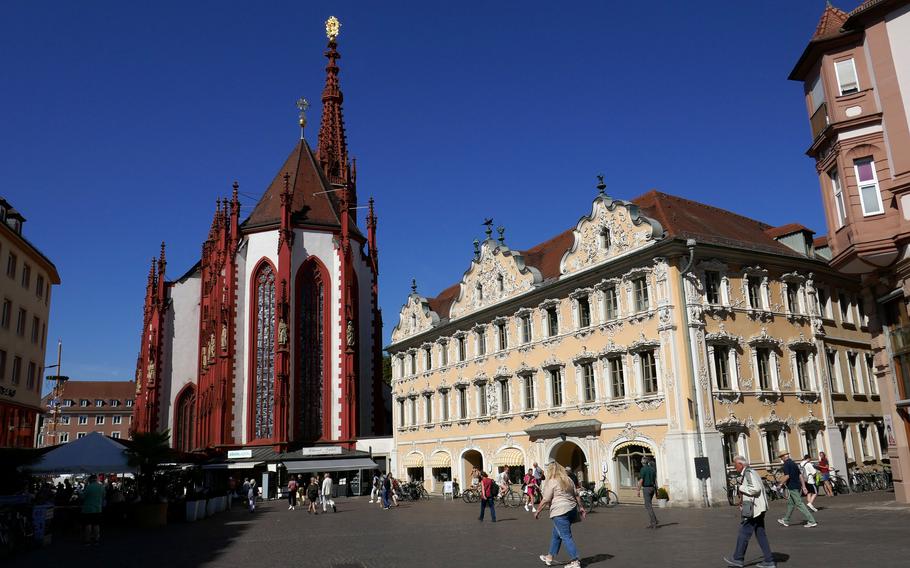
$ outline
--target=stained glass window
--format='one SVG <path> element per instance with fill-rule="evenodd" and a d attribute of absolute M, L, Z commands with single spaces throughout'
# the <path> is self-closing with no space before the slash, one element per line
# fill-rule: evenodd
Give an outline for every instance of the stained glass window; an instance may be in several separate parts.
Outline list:
<path fill-rule="evenodd" d="M 264 264 L 256 276 L 256 303 L 257 307 L 255 349 L 256 348 L 254 437 L 258 439 L 271 439 L 274 431 L 274 387 L 275 365 L 274 334 L 276 317 L 275 308 L 275 275 L 270 265 Z"/>
<path fill-rule="evenodd" d="M 298 413 L 300 432 L 304 440 L 317 440 L 323 436 L 324 418 L 325 348 L 326 286 L 318 267 L 312 263 L 303 281 L 301 312 L 299 316 L 301 345 L 300 354 L 303 373 L 297 403 L 300 409 Z"/>

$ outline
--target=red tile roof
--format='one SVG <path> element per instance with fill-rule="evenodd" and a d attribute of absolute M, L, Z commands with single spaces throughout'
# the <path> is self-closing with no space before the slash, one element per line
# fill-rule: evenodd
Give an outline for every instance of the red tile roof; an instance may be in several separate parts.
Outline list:
<path fill-rule="evenodd" d="M 807 232 L 811 234 L 815 234 L 815 232 L 798 223 L 790 223 L 781 226 L 769 228 L 765 232 L 767 235 L 773 238 L 777 238 L 788 235 L 800 232 Z"/>
<path fill-rule="evenodd" d="M 638 206 L 641 214 L 659 222 L 665 231 L 664 238 L 686 239 L 693 238 L 702 244 L 710 244 L 794 257 L 804 256 L 777 241 L 773 237 L 800 231 L 812 231 L 796 223 L 777 227 L 722 209 L 684 198 L 653 190 L 631 200 L 632 204 Z M 573 227 L 523 252 L 525 265 L 537 268 L 544 280 L 559 276 L 559 267 L 564 254 L 574 243 Z M 450 306 L 459 294 L 460 282 L 444 289 L 438 296 L 428 299 L 429 307 L 442 318 L 448 317 Z"/>
<path fill-rule="evenodd" d="M 840 31 L 848 17 L 847 13 L 835 7 L 828 3 L 821 17 L 811 41 L 816 41 L 825 39 L 839 35 Z"/>
<path fill-rule="evenodd" d="M 827 236 L 823 236 L 814 238 L 813 243 L 814 248 L 818 249 L 819 248 L 828 247 L 829 245 Z"/>
<path fill-rule="evenodd" d="M 332 193 L 323 193 L 331 189 L 315 159 L 314 155 L 305 140 L 300 140 L 281 167 L 250 215 L 243 223 L 244 227 L 252 227 L 279 223 L 281 208 L 280 196 L 284 188 L 284 173 L 290 174 L 290 185 L 292 193 L 292 217 L 297 222 L 319 225 L 340 226 L 335 199 Z"/>

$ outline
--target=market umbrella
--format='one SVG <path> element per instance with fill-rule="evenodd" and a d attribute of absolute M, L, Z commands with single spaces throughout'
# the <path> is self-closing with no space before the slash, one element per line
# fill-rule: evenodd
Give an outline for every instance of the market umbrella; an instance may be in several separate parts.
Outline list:
<path fill-rule="evenodd" d="M 113 439 L 107 437 L 100 433 L 95 432 L 75 441 L 64 444 L 46 453 L 41 460 L 22 468 L 34 474 L 67 474 L 113 473 L 135 472 L 136 468 L 129 465 L 125 446 Z"/>

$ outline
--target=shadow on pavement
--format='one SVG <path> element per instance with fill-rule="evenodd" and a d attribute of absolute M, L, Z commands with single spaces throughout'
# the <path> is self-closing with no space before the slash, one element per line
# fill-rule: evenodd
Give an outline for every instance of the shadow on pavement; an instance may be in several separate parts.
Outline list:
<path fill-rule="evenodd" d="M 582 566 L 589 566 L 603 561 L 612 559 L 615 556 L 608 554 L 598 554 L 589 557 L 581 558 L 580 562 Z"/>

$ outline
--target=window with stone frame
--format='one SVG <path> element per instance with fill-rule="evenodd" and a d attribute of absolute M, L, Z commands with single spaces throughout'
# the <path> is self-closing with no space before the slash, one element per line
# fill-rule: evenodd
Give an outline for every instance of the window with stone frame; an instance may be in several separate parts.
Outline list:
<path fill-rule="evenodd" d="M 528 411 L 536 409 L 536 401 L 534 379 L 533 373 L 527 373 L 522 375 L 521 375 L 524 410 Z"/>
<path fill-rule="evenodd" d="M 865 309 L 863 299 L 861 296 L 854 296 L 853 301 L 857 308 L 859 325 L 864 328 L 868 326 L 869 321 Z"/>
<path fill-rule="evenodd" d="M 511 412 L 511 400 L 509 382 L 507 378 L 502 378 L 497 381 L 499 390 L 500 412 L 502 414 L 507 414 Z"/>
<path fill-rule="evenodd" d="M 778 459 L 778 454 L 782 449 L 781 431 L 778 429 L 767 429 L 764 434 L 765 446 L 768 463 L 774 463 Z"/>
<path fill-rule="evenodd" d="M 818 302 L 818 315 L 825 319 L 833 319 L 833 315 L 831 309 L 831 303 L 829 294 L 827 289 L 819 286 L 816 290 L 816 295 Z"/>
<path fill-rule="evenodd" d="M 858 367 L 858 358 L 856 352 L 847 352 L 847 364 L 852 392 L 855 395 L 860 395 L 864 394 L 864 389 L 862 385 L 860 371 Z"/>
<path fill-rule="evenodd" d="M 433 365 L 432 350 L 430 346 L 423 347 L 424 357 L 424 366 L 426 371 L 429 371 L 433 369 Z"/>
<path fill-rule="evenodd" d="M 583 401 L 586 403 L 590 403 L 595 401 L 597 397 L 596 390 L 596 383 L 594 373 L 594 366 L 592 361 L 581 363 L 580 368 L 581 372 L 583 395 Z"/>
<path fill-rule="evenodd" d="M 854 322 L 851 303 L 846 294 L 842 292 L 838 292 L 838 300 L 842 325 L 843 324 L 853 324 Z"/>
<path fill-rule="evenodd" d="M 417 421 L 417 411 L 418 401 L 416 396 L 412 396 L 409 400 L 410 400 L 410 426 L 416 426 L 418 422 Z"/>
<path fill-rule="evenodd" d="M 459 362 L 463 362 L 467 359 L 466 346 L 466 337 L 463 335 L 458 335 L 456 339 L 457 343 L 458 359 Z"/>
<path fill-rule="evenodd" d="M 739 433 L 735 431 L 728 431 L 723 433 L 723 444 L 725 465 L 731 468 L 734 464 L 734 459 L 739 453 L 738 445 L 739 439 Z"/>
<path fill-rule="evenodd" d="M 498 351 L 504 351 L 508 349 L 508 336 L 507 323 L 504 321 L 498 321 L 496 325 L 498 345 Z"/>
<path fill-rule="evenodd" d="M 838 352 L 834 349 L 826 351 L 826 366 L 831 389 L 833 393 L 840 394 L 844 392 L 844 389 L 841 372 L 838 360 Z"/>
<path fill-rule="evenodd" d="M 430 393 L 424 393 L 425 417 L 425 424 L 433 424 L 433 395 Z"/>
<path fill-rule="evenodd" d="M 440 410 L 441 418 L 442 422 L 447 422 L 449 419 L 449 389 L 444 389 L 440 391 Z"/>
<path fill-rule="evenodd" d="M 713 365 L 715 384 L 719 390 L 732 390 L 732 383 L 730 373 L 730 349 L 728 345 L 713 345 Z"/>
<path fill-rule="evenodd" d="M 864 353 L 865 367 L 870 389 L 870 393 L 874 395 L 878 394 L 877 382 L 874 371 L 874 356 L 870 353 Z"/>
<path fill-rule="evenodd" d="M 405 399 L 401 398 L 402 399 L 398 399 L 398 417 L 399 427 L 403 427 L 406 425 L 405 416 Z"/>
<path fill-rule="evenodd" d="M 813 389 L 809 352 L 805 349 L 798 349 L 793 352 L 795 374 L 797 386 L 800 391 L 809 391 Z"/>
<path fill-rule="evenodd" d="M 636 313 L 637 312 L 643 312 L 650 309 L 649 292 L 648 290 L 647 279 L 643 276 L 632 279 L 633 300 Z"/>
<path fill-rule="evenodd" d="M 463 420 L 468 419 L 468 394 L 466 386 L 462 386 L 457 388 L 458 394 L 458 400 L 459 418 Z"/>
<path fill-rule="evenodd" d="M 706 270 L 704 274 L 705 299 L 708 304 L 716 305 L 721 304 L 722 300 L 721 291 L 721 276 L 719 271 L 713 270 Z"/>
<path fill-rule="evenodd" d="M 588 328 L 591 324 L 591 311 L 590 302 L 588 296 L 584 296 L 577 298 L 578 308 L 578 320 L 579 328 Z"/>
<path fill-rule="evenodd" d="M 607 320 L 614 320 L 618 318 L 620 314 L 619 305 L 619 298 L 616 286 L 612 285 L 605 288 L 604 289 L 605 316 Z"/>
<path fill-rule="evenodd" d="M 759 276 L 749 275 L 747 278 L 747 287 L 749 308 L 761 310 L 765 309 L 764 295 L 762 283 L 762 278 Z"/>
<path fill-rule="evenodd" d="M 794 282 L 784 282 L 785 294 L 788 312 L 792 314 L 799 314 L 803 313 L 800 298 L 800 287 L 798 283 Z"/>
<path fill-rule="evenodd" d="M 475 329 L 477 352 L 477 356 L 482 357 L 486 355 L 486 331 L 484 327 L 479 327 Z"/>
<path fill-rule="evenodd" d="M 478 401 L 478 416 L 483 417 L 487 416 L 489 412 L 487 397 L 487 390 L 488 386 L 485 382 L 476 385 L 476 390 Z"/>
<path fill-rule="evenodd" d="M 522 344 L 526 344 L 531 342 L 533 338 L 531 314 L 525 313 L 520 316 L 521 340 Z"/>
<path fill-rule="evenodd" d="M 547 327 L 548 333 L 548 337 L 554 337 L 559 334 L 558 311 L 556 306 L 550 306 L 545 309 Z"/>
<path fill-rule="evenodd" d="M 626 394 L 626 390 L 623 363 L 621 354 L 607 358 L 607 363 L 609 371 L 611 392 L 612 398 L 616 399 L 625 398 Z"/>
<path fill-rule="evenodd" d="M 601 250 L 605 251 L 609 249 L 611 245 L 611 236 L 609 228 L 605 227 L 600 230 L 599 236 L 599 246 Z"/>
<path fill-rule="evenodd" d="M 410 375 L 413 375 L 417 373 L 417 364 L 416 353 L 412 351 L 408 354 L 409 362 Z"/>
<path fill-rule="evenodd" d="M 446 341 L 442 341 L 439 343 L 440 351 L 440 366 L 444 367 L 448 365 L 448 344 Z"/>
<path fill-rule="evenodd" d="M 773 389 L 773 382 L 771 366 L 772 365 L 770 348 L 766 347 L 756 347 L 755 352 L 756 368 L 758 379 L 758 384 L 761 391 L 769 391 Z"/>
<path fill-rule="evenodd" d="M 656 357 L 654 349 L 644 350 L 639 353 L 641 376 L 642 380 L 643 392 L 646 395 L 658 393 L 658 378 Z"/>
<path fill-rule="evenodd" d="M 806 453 L 807 453 L 814 458 L 819 455 L 818 454 L 817 435 L 818 431 L 813 429 L 805 429 L 804 432 L 804 439 L 806 446 Z"/>
<path fill-rule="evenodd" d="M 559 368 L 550 368 L 548 371 L 550 381 L 551 399 L 551 407 L 561 407 L 563 404 L 563 383 L 562 370 Z"/>

